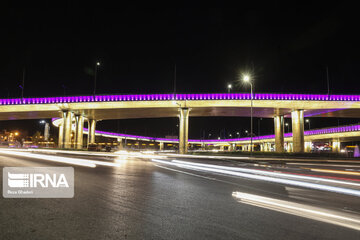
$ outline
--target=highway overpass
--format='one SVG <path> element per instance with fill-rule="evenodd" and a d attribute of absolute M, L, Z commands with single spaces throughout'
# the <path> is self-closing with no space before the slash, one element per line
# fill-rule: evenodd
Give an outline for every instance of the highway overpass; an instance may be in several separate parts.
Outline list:
<path fill-rule="evenodd" d="M 253 101 L 254 117 L 273 118 L 275 129 L 275 149 L 279 152 L 284 151 L 284 118 L 291 118 L 293 133 L 292 139 L 294 152 L 301 152 L 305 151 L 304 117 L 335 117 L 356 118 L 360 117 L 360 95 L 330 95 L 308 94 L 274 94 L 268 93 L 260 94 L 234 93 L 212 93 L 210 94 L 151 94 L 80 96 L 66 97 L 55 97 L 12 99 L 0 99 L 0 120 L 37 119 L 59 117 L 63 119 L 59 129 L 59 146 L 65 148 L 71 148 L 71 127 L 74 121 L 76 126 L 75 136 L 76 148 L 83 148 L 83 136 L 84 120 L 88 121 L 89 131 L 89 143 L 95 143 L 95 135 L 96 121 L 114 119 L 146 118 L 179 117 L 179 149 L 181 153 L 187 153 L 188 139 L 189 117 L 233 116 L 250 116 L 251 99 Z"/>
<path fill-rule="evenodd" d="M 316 129 L 305 131 L 304 130 L 305 152 L 311 152 L 311 147 L 313 142 L 330 142 L 332 146 L 332 152 L 339 153 L 341 142 L 360 141 L 360 124 L 354 124 L 356 125 L 351 125 L 335 127 Z M 122 148 L 126 141 L 127 140 L 132 140 L 145 142 L 156 143 L 160 150 L 164 150 L 164 144 L 177 144 L 180 139 L 166 138 L 161 138 L 127 134 L 102 131 L 96 130 L 95 132 L 95 136 L 117 139 L 117 142 Z M 219 139 L 189 139 L 187 144 L 194 144 L 199 145 L 204 149 L 208 146 L 220 146 L 220 148 L 227 147 L 229 151 L 233 151 L 240 145 L 242 151 L 250 151 L 251 141 L 250 137 L 245 137 L 243 138 Z M 260 145 L 260 151 L 266 152 L 271 150 L 275 143 L 275 135 L 266 135 L 260 136 L 253 137 L 253 144 Z M 292 133 L 284 133 L 284 140 L 287 145 L 287 152 L 293 152 L 293 142 Z M 62 118 L 53 119 L 53 125 L 57 127 L 61 126 Z M 88 129 L 84 128 L 83 134 L 88 135 Z M 76 130 L 73 126 L 73 132 Z"/>

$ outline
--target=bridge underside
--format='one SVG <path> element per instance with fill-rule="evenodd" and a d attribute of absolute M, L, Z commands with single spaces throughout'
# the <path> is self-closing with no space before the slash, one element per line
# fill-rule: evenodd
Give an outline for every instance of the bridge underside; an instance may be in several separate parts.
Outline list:
<path fill-rule="evenodd" d="M 178 107 L 163 107 L 159 108 L 124 108 L 102 109 L 91 109 L 73 110 L 75 114 L 80 114 L 88 118 L 101 120 L 122 119 L 151 118 L 178 117 L 179 113 Z M 192 107 L 190 113 L 190 117 L 213 117 L 217 116 L 222 117 L 250 117 L 250 108 L 246 107 Z M 0 120 L 39 119 L 61 117 L 62 109 L 46 110 L 35 110 L 33 111 L 24 111 L 0 112 Z M 360 118 L 360 109 L 304 109 L 304 117 L 326 117 L 349 118 Z M 291 118 L 291 113 L 292 109 L 288 108 L 276 108 L 254 107 L 253 112 L 253 117 L 272 118 L 280 114 L 286 118 Z"/>

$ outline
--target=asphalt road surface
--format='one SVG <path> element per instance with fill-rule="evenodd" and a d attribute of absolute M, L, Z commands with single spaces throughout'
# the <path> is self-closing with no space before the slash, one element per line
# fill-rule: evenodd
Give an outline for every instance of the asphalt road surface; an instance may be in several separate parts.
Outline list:
<path fill-rule="evenodd" d="M 117 164 L 116 166 L 103 166 L 99 164 L 94 168 L 77 166 L 63 163 L 56 163 L 33 157 L 17 155 L 0 150 L 0 166 L 23 167 L 75 166 L 75 197 L 68 199 L 30 199 L 0 198 L 0 239 L 288 239 L 360 239 L 360 196 L 312 188 L 317 184 L 335 187 L 339 189 L 351 189 L 360 192 L 360 179 L 356 173 L 359 169 L 356 164 L 341 163 L 352 167 L 338 165 L 334 166 L 305 165 L 272 165 L 266 161 L 254 164 L 247 162 L 198 159 L 181 159 L 181 157 L 163 158 L 156 156 L 123 156 L 116 158 L 97 156 L 87 156 L 67 155 L 83 161 L 88 159 Z M 310 179 L 295 179 L 285 176 L 268 176 L 266 172 L 275 173 L 284 172 L 298 176 L 310 176 L 333 180 L 336 182 L 326 182 Z M 236 169 L 222 169 L 221 166 L 265 171 L 264 174 L 248 172 L 239 176 Z M 293 182 L 275 182 L 280 179 L 313 184 L 308 187 L 298 186 Z M 312 171 L 309 167 L 316 169 L 332 169 L 340 172 Z M 173 160 L 184 161 L 200 165 L 188 165 L 182 162 L 173 162 Z M 256 179 L 251 176 L 267 177 L 268 179 Z M 345 170 L 355 174 L 343 174 Z M 213 167 L 200 164 L 214 165 Z"/>

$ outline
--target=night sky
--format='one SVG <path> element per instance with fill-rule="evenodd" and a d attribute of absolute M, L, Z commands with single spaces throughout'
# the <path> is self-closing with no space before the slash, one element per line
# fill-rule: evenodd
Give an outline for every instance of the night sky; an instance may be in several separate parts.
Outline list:
<path fill-rule="evenodd" d="M 97 94 L 154 93 L 172 93 L 174 89 L 174 64 L 177 68 L 176 92 L 180 93 L 225 92 L 227 84 L 232 83 L 236 92 L 248 92 L 249 88 L 239 82 L 239 76 L 243 71 L 252 73 L 256 92 L 307 93 L 327 93 L 326 67 L 329 67 L 330 93 L 353 93 L 360 94 L 358 74 L 360 67 L 358 25 L 357 15 L 349 11 L 352 7 L 344 4 L 320 6 L 285 6 L 273 2 L 271 7 L 260 5 L 225 8 L 164 8 L 116 7 L 103 9 L 100 4 L 92 8 L 68 4 L 63 8 L 2 8 L 0 16 L 1 37 L 0 42 L 0 78 L 1 82 L 0 97 L 21 97 L 22 69 L 26 69 L 24 97 L 37 96 L 56 96 L 93 94 L 94 67 L 97 60 L 101 62 L 98 72 Z M 161 119 L 101 121 L 98 125 L 98 129 L 154 136 L 174 135 L 177 131 L 177 119 Z M 211 135 L 217 137 L 222 132 L 228 134 L 249 129 L 249 118 L 190 118 L 190 139 Z M 39 127 L 38 121 L 0 122 L 0 129 L 28 129 L 32 132 Z M 327 121 L 312 119 L 312 128 L 358 122 L 358 119 L 334 119 Z M 254 119 L 254 131 L 257 135 L 259 121 L 261 134 L 270 134 L 273 130 L 273 119 Z"/>

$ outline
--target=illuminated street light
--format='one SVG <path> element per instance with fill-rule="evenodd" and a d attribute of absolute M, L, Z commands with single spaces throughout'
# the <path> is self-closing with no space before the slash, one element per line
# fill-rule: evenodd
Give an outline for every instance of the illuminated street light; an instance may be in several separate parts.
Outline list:
<path fill-rule="evenodd" d="M 41 124 L 45 124 L 44 129 L 44 140 L 47 141 L 48 141 L 49 137 L 49 132 L 50 128 L 49 123 L 48 124 L 45 120 L 41 120 L 40 123 Z M 48 148 L 48 145 L 47 146 Z"/>
<path fill-rule="evenodd" d="M 230 84 L 228 84 L 228 93 L 230 93 L 232 88 L 232 85 Z"/>
<path fill-rule="evenodd" d="M 309 131 L 310 129 L 310 120 L 308 119 L 306 119 L 305 122 L 308 123 L 309 127 Z"/>
<path fill-rule="evenodd" d="M 17 136 L 19 135 L 19 132 L 15 132 L 14 135 Z"/>
<path fill-rule="evenodd" d="M 251 127 L 250 134 L 251 142 L 250 144 L 251 148 L 250 146 L 251 151 L 250 152 L 252 156 L 253 148 L 253 85 L 251 81 L 250 80 L 250 76 L 248 75 L 244 75 L 243 77 L 243 81 L 250 84 L 251 90 L 251 96 L 250 94 L 251 102 Z"/>
<path fill-rule="evenodd" d="M 285 125 L 287 128 L 287 132 L 289 132 L 289 124 L 287 123 L 285 123 Z"/>

